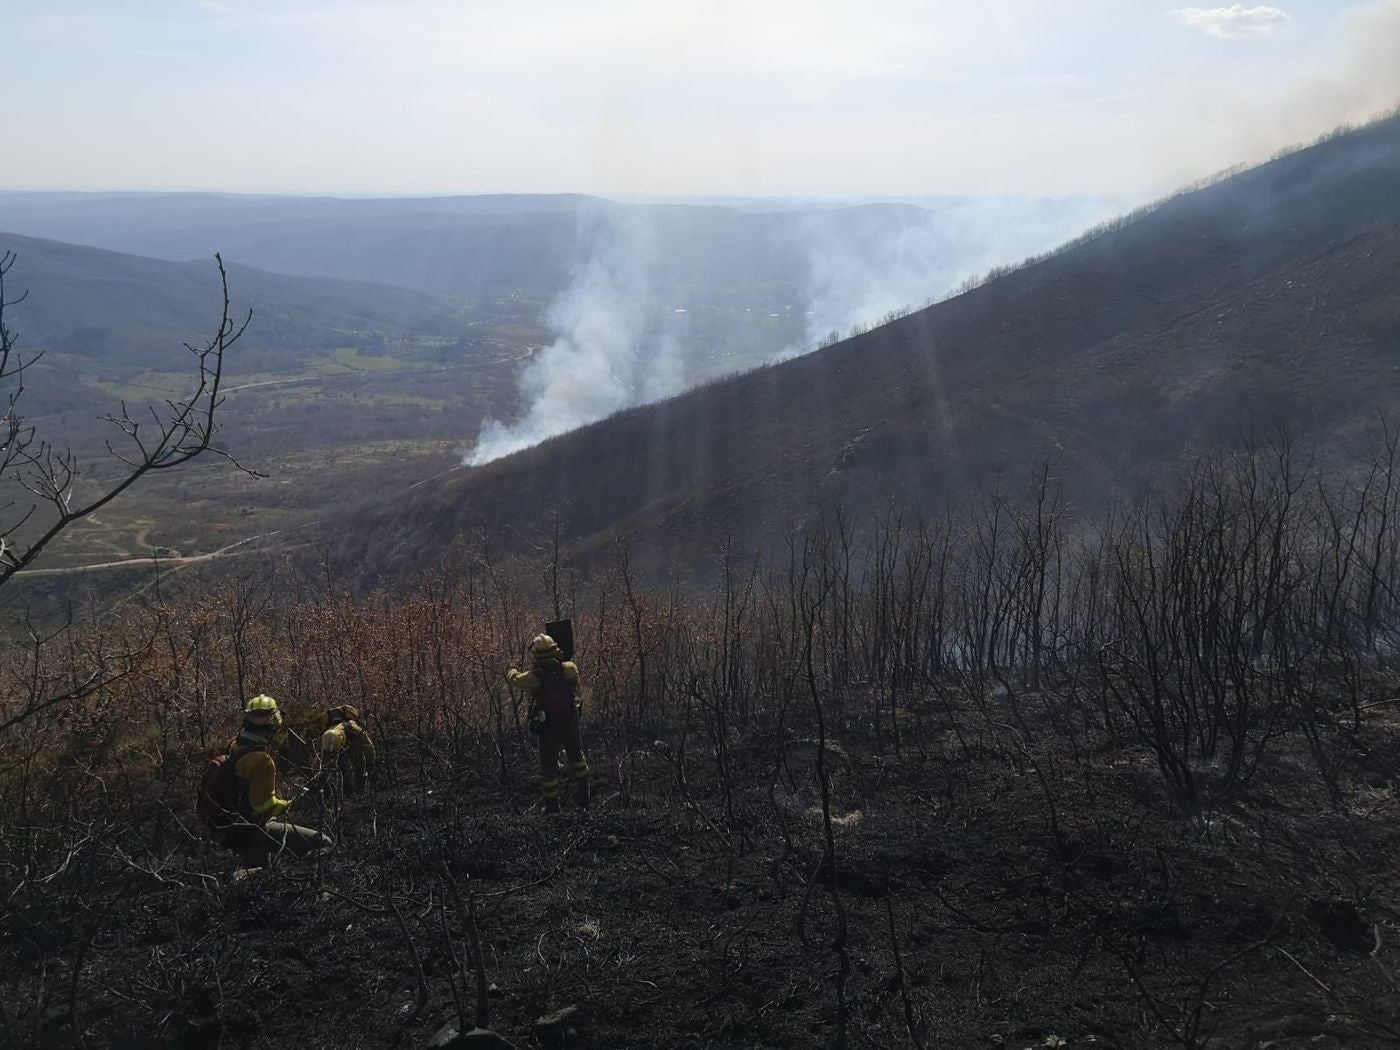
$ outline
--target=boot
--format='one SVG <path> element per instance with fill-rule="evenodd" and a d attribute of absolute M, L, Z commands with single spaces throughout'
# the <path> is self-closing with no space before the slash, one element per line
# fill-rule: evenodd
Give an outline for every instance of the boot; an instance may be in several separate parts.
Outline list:
<path fill-rule="evenodd" d="M 591 794 L 590 783 L 588 779 L 583 779 L 576 784 L 575 793 L 575 802 L 578 807 L 584 809 L 588 809 L 591 799 Z"/>
<path fill-rule="evenodd" d="M 545 814 L 558 814 L 560 811 L 560 799 L 557 797 L 543 799 L 543 806 Z"/>

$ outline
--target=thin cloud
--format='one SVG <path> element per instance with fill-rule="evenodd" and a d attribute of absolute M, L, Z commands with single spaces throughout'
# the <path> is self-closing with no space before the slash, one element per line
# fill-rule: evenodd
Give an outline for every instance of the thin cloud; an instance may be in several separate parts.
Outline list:
<path fill-rule="evenodd" d="M 1271 36 L 1290 17 L 1288 13 L 1277 7 L 1263 5 L 1251 7 L 1236 3 L 1228 7 L 1206 8 L 1194 7 L 1172 10 L 1170 16 L 1190 27 L 1200 29 L 1210 36 L 1221 39 L 1239 39 Z"/>

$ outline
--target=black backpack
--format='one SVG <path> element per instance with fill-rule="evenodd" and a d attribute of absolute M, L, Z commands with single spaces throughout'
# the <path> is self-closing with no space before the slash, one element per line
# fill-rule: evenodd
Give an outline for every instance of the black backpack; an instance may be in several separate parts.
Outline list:
<path fill-rule="evenodd" d="M 536 706 L 544 712 L 547 724 L 558 726 L 566 723 L 574 715 L 577 683 L 566 676 L 559 661 L 555 660 L 540 660 L 535 668 L 539 681 L 539 687 L 536 697 Z"/>

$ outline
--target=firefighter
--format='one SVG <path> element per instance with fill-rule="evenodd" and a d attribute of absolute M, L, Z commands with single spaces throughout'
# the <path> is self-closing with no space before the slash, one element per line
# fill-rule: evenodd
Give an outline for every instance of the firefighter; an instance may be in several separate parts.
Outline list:
<path fill-rule="evenodd" d="M 274 698 L 261 693 L 246 702 L 241 730 L 231 743 L 229 752 L 234 764 L 237 820 L 224 830 L 222 842 L 238 852 L 245 868 L 265 867 L 272 856 L 285 850 L 300 857 L 329 850 L 334 840 L 322 832 L 280 820 L 294 803 L 276 795 L 276 764 L 269 750 L 283 725 L 283 717 Z"/>
<path fill-rule="evenodd" d="M 344 795 L 348 797 L 361 793 L 367 781 L 372 787 L 377 781 L 376 750 L 372 740 L 363 725 L 359 711 L 351 704 L 329 709 L 323 716 L 322 721 L 327 728 L 320 737 L 319 749 L 324 772 L 332 770 L 337 773 Z"/>
<path fill-rule="evenodd" d="M 558 760 L 560 750 L 566 750 L 576 805 L 585 809 L 590 803 L 590 770 L 581 744 L 580 723 L 579 674 L 576 665 L 568 660 L 550 635 L 542 634 L 534 638 L 529 648 L 534 666 L 527 672 L 511 666 L 507 674 L 508 684 L 527 693 L 530 698 L 529 727 L 538 740 L 544 810 L 549 814 L 560 811 L 561 781 Z"/>

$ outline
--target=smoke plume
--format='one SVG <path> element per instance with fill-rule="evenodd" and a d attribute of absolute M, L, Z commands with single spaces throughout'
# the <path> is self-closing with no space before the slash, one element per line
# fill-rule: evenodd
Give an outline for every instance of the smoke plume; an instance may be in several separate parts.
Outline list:
<path fill-rule="evenodd" d="M 997 267 L 1015 263 L 1065 242 L 1089 227 L 1121 213 L 1130 202 L 1117 198 L 1035 199 L 965 197 L 929 201 L 916 208 L 853 208 L 813 214 L 804 220 L 801 230 L 808 260 L 806 347 L 791 347 L 782 356 L 789 357 L 857 329 L 877 325 L 892 312 L 920 306 Z"/>
<path fill-rule="evenodd" d="M 1339 124 L 1360 122 L 1400 105 L 1400 0 L 1383 0 L 1375 4 L 1358 10 L 1349 17 L 1347 63 L 1336 76 L 1320 78 L 1306 87 L 1293 102 L 1313 125 L 1312 130 L 1321 133 Z"/>
<path fill-rule="evenodd" d="M 736 238 L 731 209 L 698 209 L 678 225 L 674 210 L 666 220 L 646 207 L 599 203 L 580 215 L 579 251 L 587 261 L 576 268 L 568 288 L 552 303 L 546 318 L 556 338 L 523 366 L 516 381 L 525 414 L 512 423 L 488 418 L 465 463 L 479 466 L 626 408 L 667 398 L 715 374 L 716 353 L 744 368 L 785 359 L 943 295 L 968 278 L 1050 248 L 1122 210 L 1122 202 L 1108 199 L 939 198 L 922 203 L 798 208 L 785 212 L 751 215 L 749 230 L 768 230 L 769 241 Z M 763 302 L 760 290 L 736 291 L 734 282 L 772 280 L 781 272 L 802 286 L 791 309 L 801 309 L 803 342 L 794 342 L 791 326 L 754 324 L 769 307 L 744 308 L 743 301 Z M 680 319 L 677 273 L 690 274 L 679 283 L 727 321 L 700 331 Z M 730 270 L 743 269 L 745 252 L 787 262 L 741 277 L 705 268 L 706 250 L 729 252 Z M 727 287 L 723 292 L 694 284 L 702 275 Z"/>
<path fill-rule="evenodd" d="M 1354 9 L 1344 19 L 1340 47 L 1326 73 L 1304 74 L 1292 83 L 1260 82 L 1223 91 L 1217 86 L 1192 88 L 1185 96 L 1167 99 L 1159 123 L 1171 129 L 1144 160 L 1153 164 L 1164 189 L 1202 177 L 1209 168 L 1262 162 L 1283 149 L 1305 144 L 1341 126 L 1359 124 L 1400 106 L 1400 0 L 1384 0 Z"/>
<path fill-rule="evenodd" d="M 546 318 L 556 338 L 524 366 L 517 380 L 520 393 L 528 407 L 523 417 L 510 425 L 491 418 L 484 423 L 477 446 L 464 458 L 468 465 L 481 465 L 599 419 L 627 407 L 665 398 L 683 389 L 685 373 L 676 341 L 667 334 L 647 331 L 652 309 L 652 277 L 658 261 L 654 232 L 644 212 L 600 203 L 580 213 L 580 240 L 588 260 L 576 270 L 568 288 L 552 303 Z"/>

